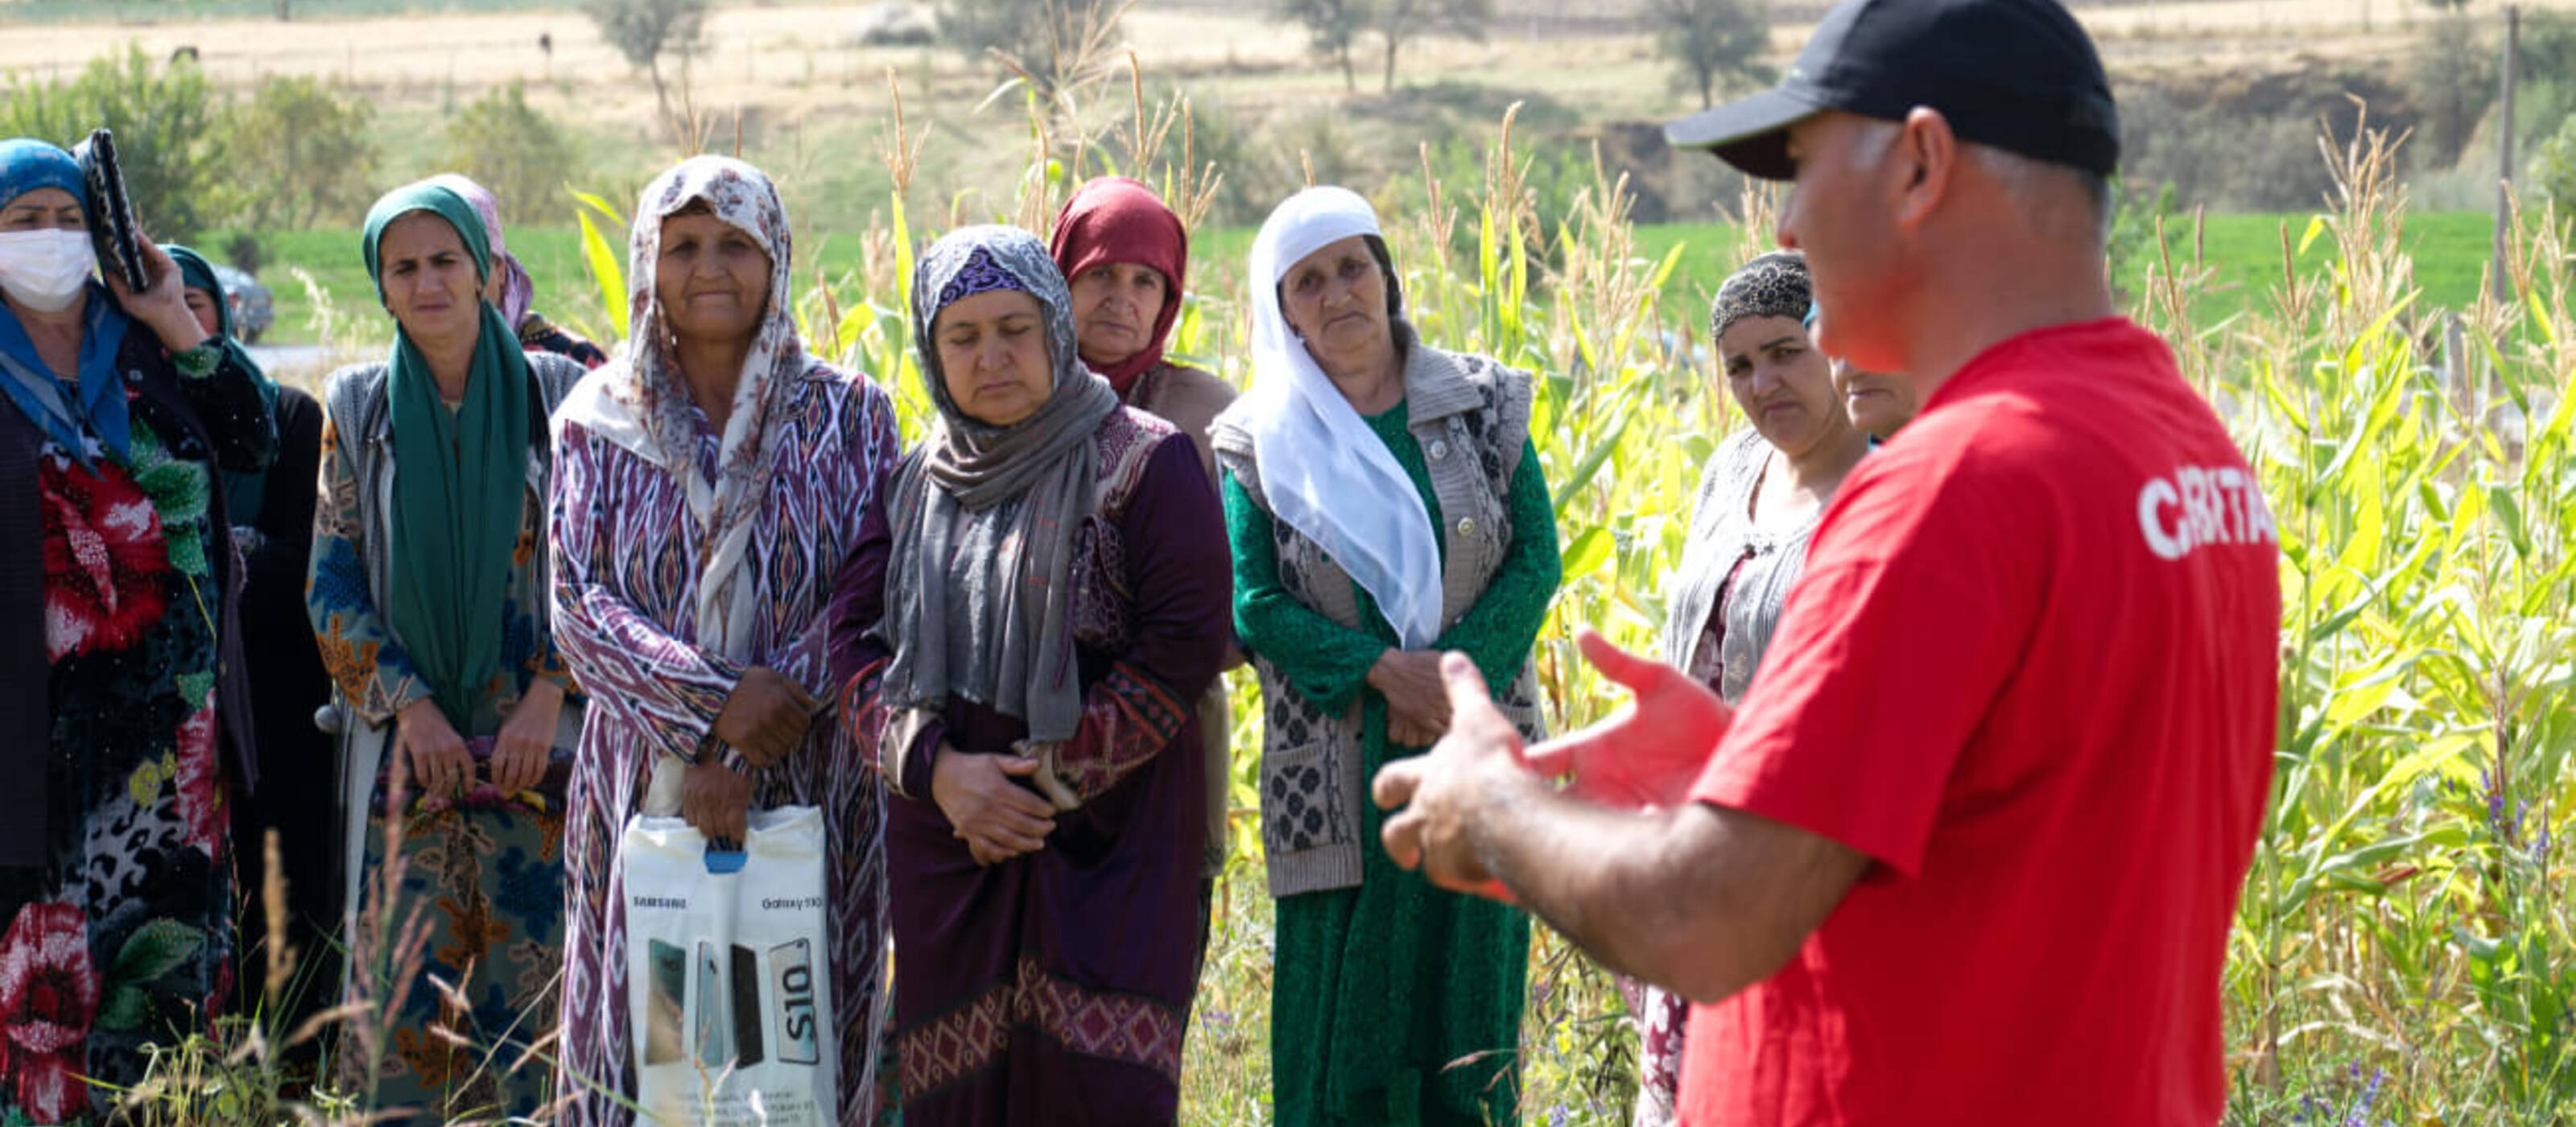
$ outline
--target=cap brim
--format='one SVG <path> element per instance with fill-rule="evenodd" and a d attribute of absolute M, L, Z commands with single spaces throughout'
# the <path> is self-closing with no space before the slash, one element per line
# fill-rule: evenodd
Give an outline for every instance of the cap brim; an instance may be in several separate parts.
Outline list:
<path fill-rule="evenodd" d="M 1783 88 L 1773 88 L 1666 125 L 1665 139 L 1673 148 L 1704 148 L 1747 175 L 1774 180 L 1794 180 L 1795 167 L 1788 154 L 1786 129 L 1825 108 L 1805 95 Z"/>

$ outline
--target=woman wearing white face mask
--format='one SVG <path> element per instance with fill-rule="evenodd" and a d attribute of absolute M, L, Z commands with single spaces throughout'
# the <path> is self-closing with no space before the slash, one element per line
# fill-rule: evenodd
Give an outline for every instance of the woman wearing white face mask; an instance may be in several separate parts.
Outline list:
<path fill-rule="evenodd" d="M 143 1045 L 195 1027 L 223 1004 L 232 979 L 231 888 L 224 787 L 251 782 L 249 724 L 235 597 L 239 584 L 219 471 L 258 472 L 273 458 L 275 431 L 253 378 L 189 314 L 179 271 L 159 248 L 144 247 L 152 285 L 141 294 L 96 281 L 79 167 L 66 152 L 38 141 L 0 141 L 0 770 L 14 781 L 0 795 L 0 1007 L 13 1014 L 53 998 L 38 1038 L 14 1037 L 0 1074 L 0 1119 L 91 1123 L 113 1092 L 144 1075 Z"/>

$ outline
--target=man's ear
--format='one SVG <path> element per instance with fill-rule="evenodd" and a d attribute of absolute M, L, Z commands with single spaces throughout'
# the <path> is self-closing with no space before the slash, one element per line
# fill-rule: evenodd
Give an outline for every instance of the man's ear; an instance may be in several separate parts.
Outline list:
<path fill-rule="evenodd" d="M 1911 110 L 1901 124 L 1899 136 L 1889 155 L 1903 179 L 1894 218 L 1898 230 L 1910 232 L 1919 229 L 1940 207 L 1958 170 L 1963 151 L 1944 116 L 1935 109 L 1918 106 Z"/>

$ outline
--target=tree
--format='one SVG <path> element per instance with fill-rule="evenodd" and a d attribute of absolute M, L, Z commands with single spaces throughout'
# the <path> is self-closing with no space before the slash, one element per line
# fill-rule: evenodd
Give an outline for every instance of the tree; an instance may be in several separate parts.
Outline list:
<path fill-rule="evenodd" d="M 954 48 L 975 59 L 996 53 L 1008 59 L 1045 95 L 1071 84 L 1114 40 L 1127 3 L 1116 0 L 941 0 L 938 10 L 939 35 Z"/>
<path fill-rule="evenodd" d="M 494 90 L 467 107 L 449 124 L 449 163 L 494 193 L 499 201 L 505 221 L 514 225 L 541 221 L 549 204 L 559 200 L 562 185 L 578 176 L 568 136 L 563 129 L 527 103 L 522 84 L 516 82 Z"/>
<path fill-rule="evenodd" d="M 2416 154 L 2427 168 L 2449 168 L 2457 163 L 2498 95 L 2497 54 L 2467 18 L 2454 14 L 2433 21 L 2413 49 L 2407 82 L 2409 94 L 2421 117 L 2415 136 Z"/>
<path fill-rule="evenodd" d="M 2553 205 L 2558 220 L 2570 231 L 2576 231 L 2576 116 L 2563 121 L 2555 135 L 2542 143 L 2534 154 L 2529 167 L 2530 178 L 2538 196 Z"/>
<path fill-rule="evenodd" d="M 2515 65 L 2518 84 L 2516 99 L 2516 144 L 2519 151 L 2532 151 L 2552 137 L 2566 120 L 2576 115 L 2576 15 L 2545 10 L 2527 10 L 2523 13 Z"/>
<path fill-rule="evenodd" d="M 1676 66 L 1677 75 L 1698 92 L 1704 108 L 1713 106 L 1721 80 L 1738 78 L 1757 85 L 1772 82 L 1773 74 L 1758 61 L 1768 46 L 1767 21 L 1756 0 L 1649 0 L 1647 16 L 1656 33 L 1659 48 Z"/>
<path fill-rule="evenodd" d="M 373 108 L 363 97 L 343 97 L 309 76 L 274 76 L 264 81 L 250 102 L 234 138 L 239 183 L 246 189 L 241 216 L 253 228 L 305 229 L 322 220 L 346 218 L 366 206 L 376 186 L 371 177 L 378 150 L 372 130 Z"/>
<path fill-rule="evenodd" d="M 1275 10 L 1276 19 L 1302 25 L 1309 33 L 1310 46 L 1316 53 L 1334 58 L 1344 76 L 1347 90 L 1356 91 L 1353 47 L 1360 33 L 1367 27 L 1369 15 L 1367 0 L 1283 0 Z"/>
<path fill-rule="evenodd" d="M 662 117 L 668 122 L 672 117 L 666 84 L 658 68 L 659 59 L 666 53 L 694 54 L 702 45 L 708 0 L 590 0 L 588 9 L 603 35 L 632 65 L 647 69 L 654 86 Z"/>
<path fill-rule="evenodd" d="M 1379 36 L 1384 48 L 1383 90 L 1392 93 L 1399 50 L 1406 41 L 1430 34 L 1447 34 L 1480 40 L 1492 13 L 1492 0 L 1373 0 L 1374 16 L 1370 25 Z"/>
<path fill-rule="evenodd" d="M 162 64 L 133 44 L 123 58 L 100 57 L 71 81 L 12 85 L 0 100 L 0 136 L 38 138 L 69 147 L 101 126 L 113 130 L 128 193 L 139 221 L 150 237 L 168 242 L 193 239 L 211 217 L 224 213 L 235 190 L 227 163 L 230 103 L 211 87 L 193 59 Z"/>
<path fill-rule="evenodd" d="M 1399 52 L 1406 42 L 1431 34 L 1447 34 L 1480 39 L 1492 14 L 1492 0 L 1277 0 L 1274 17 L 1306 27 L 1315 52 L 1333 57 L 1345 76 L 1346 87 L 1356 89 L 1353 51 L 1362 32 L 1375 34 L 1382 49 L 1383 90 L 1392 92 Z"/>

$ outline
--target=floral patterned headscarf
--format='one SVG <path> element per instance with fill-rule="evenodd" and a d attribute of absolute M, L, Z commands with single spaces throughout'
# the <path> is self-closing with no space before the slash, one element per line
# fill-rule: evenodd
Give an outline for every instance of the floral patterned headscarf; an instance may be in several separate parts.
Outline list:
<path fill-rule="evenodd" d="M 696 617 L 696 639 L 731 659 L 748 659 L 756 616 L 755 585 L 738 577 L 778 455 L 769 420 L 797 383 L 822 365 L 804 351 L 792 318 L 790 279 L 792 242 L 785 208 L 770 178 L 746 162 L 717 156 L 698 156 L 675 165 L 646 187 L 635 212 L 627 273 L 630 309 L 628 341 L 618 357 L 579 384 L 556 416 L 657 464 L 682 481 L 699 536 L 700 579 Z M 701 201 L 719 219 L 747 234 L 770 257 L 771 269 L 765 312 L 745 361 L 720 443 L 717 471 L 712 485 L 696 470 L 700 424 L 676 357 L 675 339 L 656 285 L 664 220 Z"/>
<path fill-rule="evenodd" d="M 924 381 L 941 416 L 895 477 L 888 512 L 893 535 L 887 613 L 880 627 L 896 651 L 885 681 L 888 702 L 898 709 L 936 713 L 954 692 L 1026 721 L 1031 740 L 1043 745 L 1071 739 L 1080 720 L 1081 692 L 1073 657 L 1070 592 L 1076 533 L 1093 509 L 1096 473 L 1093 435 L 1119 405 L 1116 392 L 1079 359 L 1067 285 L 1043 242 L 1014 226 L 970 226 L 945 235 L 924 254 L 913 278 L 914 328 Z M 1027 292 L 1041 309 L 1053 379 L 1050 399 L 1031 416 L 1007 426 L 989 425 L 963 411 L 948 391 L 934 334 L 940 312 L 965 297 L 1000 290 Z"/>

